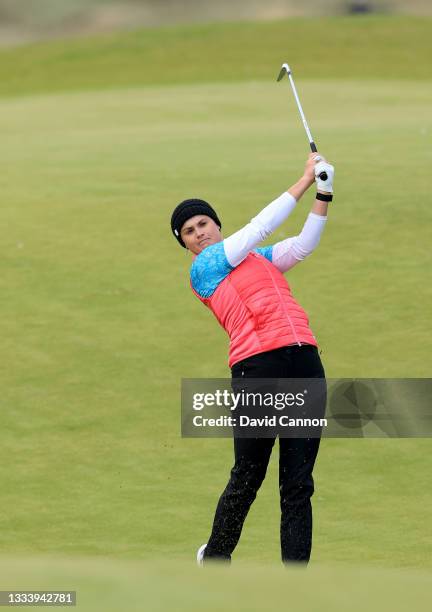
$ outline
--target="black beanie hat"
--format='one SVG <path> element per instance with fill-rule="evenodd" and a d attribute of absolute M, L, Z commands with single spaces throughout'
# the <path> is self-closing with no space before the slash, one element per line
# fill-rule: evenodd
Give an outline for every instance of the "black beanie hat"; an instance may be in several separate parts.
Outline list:
<path fill-rule="evenodd" d="M 206 201 L 199 199 L 187 199 L 180 203 L 175 209 L 172 214 L 171 221 L 171 228 L 174 235 L 180 244 L 182 246 L 186 248 L 184 243 L 180 235 L 180 232 L 183 225 L 187 220 L 196 215 L 205 215 L 213 219 L 217 225 L 221 228 L 221 223 L 214 209 Z"/>

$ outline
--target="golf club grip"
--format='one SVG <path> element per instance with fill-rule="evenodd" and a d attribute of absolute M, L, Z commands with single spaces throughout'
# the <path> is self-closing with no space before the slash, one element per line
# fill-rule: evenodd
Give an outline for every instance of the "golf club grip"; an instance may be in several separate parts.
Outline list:
<path fill-rule="evenodd" d="M 321 172 L 319 176 L 320 179 L 324 181 L 327 180 L 328 177 L 326 172 Z M 310 142 L 310 147 L 312 152 L 317 152 L 317 148 L 314 142 L 312 142 L 314 141 Z"/>

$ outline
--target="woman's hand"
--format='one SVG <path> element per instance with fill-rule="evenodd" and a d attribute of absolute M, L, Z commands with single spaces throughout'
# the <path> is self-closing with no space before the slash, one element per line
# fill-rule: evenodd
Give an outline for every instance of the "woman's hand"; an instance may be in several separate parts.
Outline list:
<path fill-rule="evenodd" d="M 298 201 L 303 195 L 316 181 L 316 165 L 323 162 L 326 166 L 328 165 L 325 159 L 317 152 L 313 152 L 308 155 L 303 175 L 297 182 L 288 189 L 288 192 Z M 329 170 L 331 168 L 333 177 L 334 170 L 332 166 L 329 166 Z"/>
<path fill-rule="evenodd" d="M 322 156 L 315 152 L 309 154 L 305 167 L 303 178 L 308 181 L 310 187 L 315 181 L 315 165 L 320 161 L 326 161 Z"/>

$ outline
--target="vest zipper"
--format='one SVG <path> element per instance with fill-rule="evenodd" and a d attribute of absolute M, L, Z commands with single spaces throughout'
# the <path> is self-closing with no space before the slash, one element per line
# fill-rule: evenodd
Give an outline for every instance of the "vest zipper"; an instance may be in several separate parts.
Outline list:
<path fill-rule="evenodd" d="M 269 275 L 282 303 L 285 310 L 286 316 L 289 322 L 295 341 L 298 346 L 301 346 L 301 343 L 298 338 L 295 328 L 289 315 L 288 310 L 285 303 L 282 298 L 279 288 L 276 283 L 274 279 L 273 275 L 271 271 L 265 263 L 258 257 L 253 253 L 265 268 Z"/>

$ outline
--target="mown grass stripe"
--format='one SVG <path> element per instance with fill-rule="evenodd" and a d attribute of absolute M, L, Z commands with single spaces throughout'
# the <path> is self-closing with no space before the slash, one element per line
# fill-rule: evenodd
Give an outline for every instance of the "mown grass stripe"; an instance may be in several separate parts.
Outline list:
<path fill-rule="evenodd" d="M 281 61 L 288 61 L 300 78 L 401 79 L 426 80 L 430 78 L 430 64 L 418 59 L 432 57 L 431 18 L 374 16 L 309 19 L 300 18 L 270 22 L 244 22 L 142 29 L 135 32 L 30 44 L 0 52 L 0 95 L 5 96 L 56 91 L 91 90 L 156 84 L 222 82 L 257 80 L 275 80 Z"/>

